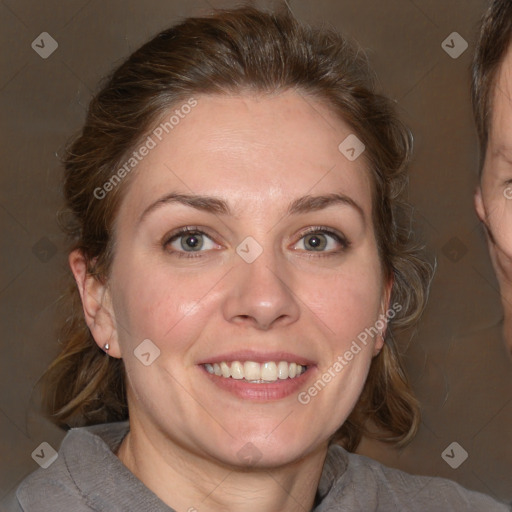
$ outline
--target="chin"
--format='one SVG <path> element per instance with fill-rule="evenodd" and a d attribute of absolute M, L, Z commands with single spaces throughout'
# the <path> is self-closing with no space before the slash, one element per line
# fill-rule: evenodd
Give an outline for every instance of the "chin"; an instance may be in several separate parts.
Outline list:
<path fill-rule="evenodd" d="M 265 425 L 265 428 L 248 430 L 244 428 L 244 433 L 237 434 L 233 432 L 234 438 L 227 439 L 222 451 L 216 449 L 215 457 L 228 465 L 240 468 L 256 468 L 267 469 L 280 467 L 294 463 L 322 446 L 328 446 L 328 437 L 307 430 L 303 432 L 292 421 L 286 428 L 278 426 L 280 422 L 274 422 L 272 426 Z"/>

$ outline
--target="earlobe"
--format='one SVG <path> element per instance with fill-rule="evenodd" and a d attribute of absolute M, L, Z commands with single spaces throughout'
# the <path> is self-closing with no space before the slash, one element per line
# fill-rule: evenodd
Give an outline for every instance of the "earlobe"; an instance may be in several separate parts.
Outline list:
<path fill-rule="evenodd" d="M 87 270 L 87 262 L 84 256 L 80 250 L 75 250 L 69 256 L 69 263 L 77 285 L 81 298 L 85 319 L 91 333 L 98 346 L 103 350 L 107 351 L 110 356 L 117 357 L 121 357 L 117 336 L 116 324 L 111 302 L 110 294 L 107 285 L 91 274 Z"/>
<path fill-rule="evenodd" d="M 373 356 L 377 356 L 383 348 L 385 341 L 384 341 L 387 328 L 387 321 L 388 320 L 384 319 L 385 325 L 384 329 L 380 330 L 379 329 L 379 333 L 374 339 L 373 352 Z"/>

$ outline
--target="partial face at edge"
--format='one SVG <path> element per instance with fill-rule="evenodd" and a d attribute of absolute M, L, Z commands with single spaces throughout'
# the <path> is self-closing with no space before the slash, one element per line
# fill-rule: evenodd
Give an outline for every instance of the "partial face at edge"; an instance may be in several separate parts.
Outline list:
<path fill-rule="evenodd" d="M 167 440 L 201 456 L 237 465 L 244 465 L 238 451 L 251 442 L 261 454 L 261 464 L 277 465 L 296 460 L 320 446 L 342 425 L 360 395 L 372 359 L 382 345 L 382 339 L 370 339 L 338 373 L 332 367 L 365 329 L 373 326 L 388 307 L 389 287 L 384 282 L 372 221 L 371 184 L 364 157 L 351 162 L 337 148 L 352 131 L 321 105 L 292 91 L 271 97 L 197 96 L 197 104 L 140 163 L 120 209 L 116 226 L 116 249 L 109 286 L 118 339 L 111 352 L 118 350 L 125 362 L 131 396 L 130 415 L 148 428 L 163 432 Z M 243 361 L 303 363 L 308 369 L 298 380 L 278 378 L 274 385 L 244 383 L 240 380 L 210 374 L 205 363 Z M 231 212 L 212 212 L 168 199 L 169 194 L 209 196 L 225 202 Z M 301 209 L 297 203 L 293 213 L 287 214 L 288 207 L 303 196 L 325 196 L 336 193 L 346 198 L 323 208 Z M 147 367 L 133 353 L 146 338 L 159 348 L 160 355 Z M 329 382 L 306 404 L 298 402 L 299 392 L 306 392 L 331 369 Z M 194 233 L 179 235 L 180 228 L 188 228 Z"/>
<path fill-rule="evenodd" d="M 484 222 L 491 233 L 495 243 L 490 240 L 491 255 L 499 277 L 508 281 L 512 281 L 512 53 L 509 49 L 497 75 L 492 107 L 492 113 L 488 143 L 481 181 L 481 185 L 476 194 L 475 203 L 479 218 Z"/>

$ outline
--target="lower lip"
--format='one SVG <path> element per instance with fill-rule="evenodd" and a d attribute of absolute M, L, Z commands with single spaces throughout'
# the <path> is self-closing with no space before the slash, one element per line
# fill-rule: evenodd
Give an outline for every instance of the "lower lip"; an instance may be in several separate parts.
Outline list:
<path fill-rule="evenodd" d="M 289 378 L 267 383 L 251 383 L 243 379 L 237 379 L 221 377 L 210 373 L 201 365 L 200 367 L 206 376 L 218 387 L 242 399 L 264 402 L 269 401 L 280 400 L 298 392 L 312 373 L 313 367 L 308 367 L 306 371 L 299 376 L 291 379 Z"/>

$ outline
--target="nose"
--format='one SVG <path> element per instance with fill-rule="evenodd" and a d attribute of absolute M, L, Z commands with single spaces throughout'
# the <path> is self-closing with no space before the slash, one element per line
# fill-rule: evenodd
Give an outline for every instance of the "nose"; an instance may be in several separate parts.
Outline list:
<path fill-rule="evenodd" d="M 297 321 L 300 315 L 299 301 L 297 296 L 292 289 L 293 285 L 291 275 L 285 268 L 286 263 L 282 261 L 279 269 L 277 258 L 269 254 L 272 251 L 264 251 L 252 264 L 241 260 L 230 274 L 231 282 L 223 306 L 223 313 L 226 320 L 233 323 L 250 326 L 262 330 L 266 330 L 278 325 L 283 326 L 291 324 Z"/>

